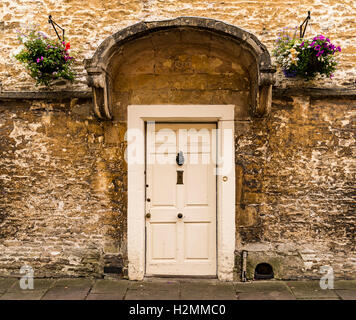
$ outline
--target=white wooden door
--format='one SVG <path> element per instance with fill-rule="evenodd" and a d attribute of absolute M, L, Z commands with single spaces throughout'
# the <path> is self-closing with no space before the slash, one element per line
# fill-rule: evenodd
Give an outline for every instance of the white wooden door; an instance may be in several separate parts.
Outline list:
<path fill-rule="evenodd" d="M 216 124 L 208 123 L 153 123 L 147 122 L 146 157 L 146 275 L 216 275 L 216 177 L 215 173 L 216 157 Z M 179 151 L 183 152 L 184 162 L 181 166 L 177 164 L 176 158 Z"/>

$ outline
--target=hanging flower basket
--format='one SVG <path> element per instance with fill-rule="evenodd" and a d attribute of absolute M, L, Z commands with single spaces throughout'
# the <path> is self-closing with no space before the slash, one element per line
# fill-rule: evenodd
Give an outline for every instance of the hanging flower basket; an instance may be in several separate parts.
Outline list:
<path fill-rule="evenodd" d="M 296 31 L 292 37 L 288 34 L 290 29 L 284 29 L 276 41 L 275 47 L 272 54 L 276 57 L 277 64 L 282 70 L 285 76 L 289 78 L 296 77 L 300 77 L 309 80 L 313 79 L 319 74 L 327 77 L 332 78 L 337 66 L 336 53 L 341 52 L 340 46 L 336 46 L 326 37 L 322 35 L 317 36 L 312 39 L 306 39 L 296 38 Z"/>
<path fill-rule="evenodd" d="M 73 82 L 75 78 L 75 74 L 72 68 L 74 57 L 69 54 L 70 44 L 71 43 L 63 41 L 49 39 L 47 35 L 40 31 L 33 29 L 31 29 L 28 34 L 18 32 L 18 37 L 21 43 L 21 46 L 18 53 L 13 56 L 23 64 L 32 78 L 36 81 L 36 85 L 41 85 L 50 86 L 53 80 L 66 79 Z"/>

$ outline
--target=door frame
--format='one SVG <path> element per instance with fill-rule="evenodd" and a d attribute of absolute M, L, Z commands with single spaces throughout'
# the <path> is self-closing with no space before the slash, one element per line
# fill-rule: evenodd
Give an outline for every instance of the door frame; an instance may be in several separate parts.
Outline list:
<path fill-rule="evenodd" d="M 145 256 L 146 252 L 145 233 L 145 156 L 146 152 L 145 135 L 145 122 L 149 121 L 166 122 L 217 122 L 217 129 L 226 134 L 219 134 L 217 151 L 219 156 L 223 155 L 223 148 L 227 153 L 225 157 L 229 161 L 224 161 L 224 165 L 220 166 L 222 173 L 217 176 L 217 215 L 216 219 L 217 227 L 217 275 L 219 280 L 228 281 L 233 281 L 235 241 L 235 159 L 234 136 L 234 105 L 128 105 L 128 111 L 127 132 L 126 136 L 127 144 L 128 188 L 127 236 L 128 256 L 128 275 L 130 280 L 142 280 L 145 275 Z"/>

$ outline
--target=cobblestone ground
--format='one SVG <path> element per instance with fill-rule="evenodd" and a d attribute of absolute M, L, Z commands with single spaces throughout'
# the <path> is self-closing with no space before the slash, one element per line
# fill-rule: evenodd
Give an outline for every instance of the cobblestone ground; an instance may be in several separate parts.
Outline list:
<path fill-rule="evenodd" d="M 69 279 L 34 279 L 34 289 L 22 290 L 19 280 L 14 278 L 0 278 L 0 300 L 196 300 L 293 300 L 297 299 L 330 300 L 356 300 L 356 280 L 340 280 L 334 282 L 334 289 L 321 289 L 318 281 L 259 281 L 244 283 L 236 282 L 232 283 L 220 282 L 216 280 L 160 279 L 149 279 L 142 281 L 134 281 L 111 279 L 87 279 L 83 278 Z"/>

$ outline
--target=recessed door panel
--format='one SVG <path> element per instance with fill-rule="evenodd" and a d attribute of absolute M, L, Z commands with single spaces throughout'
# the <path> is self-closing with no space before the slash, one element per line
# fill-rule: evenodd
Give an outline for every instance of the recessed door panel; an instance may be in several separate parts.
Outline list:
<path fill-rule="evenodd" d="M 151 223 L 151 236 L 150 238 L 152 242 L 150 246 L 152 250 L 152 259 L 176 259 L 176 223 Z M 164 241 L 161 240 L 164 239 Z"/>
<path fill-rule="evenodd" d="M 152 180 L 159 182 L 152 185 L 153 192 L 152 193 L 152 200 L 153 204 L 158 206 L 162 205 L 166 205 L 175 206 L 176 202 L 176 189 L 175 191 L 176 183 L 176 171 L 173 165 L 166 164 L 159 164 L 152 166 Z"/>
<path fill-rule="evenodd" d="M 208 199 L 209 193 L 209 165 L 205 164 L 192 164 L 187 166 L 186 173 L 186 189 L 185 187 L 186 195 L 186 206 L 193 205 L 208 205 L 209 203 Z M 199 188 L 197 188 L 197 184 L 199 181 Z"/>
<path fill-rule="evenodd" d="M 209 239 L 210 235 L 209 231 L 210 223 L 185 223 L 184 233 L 185 245 L 185 259 L 205 259 L 205 260 L 209 259 L 209 247 L 210 243 Z"/>

